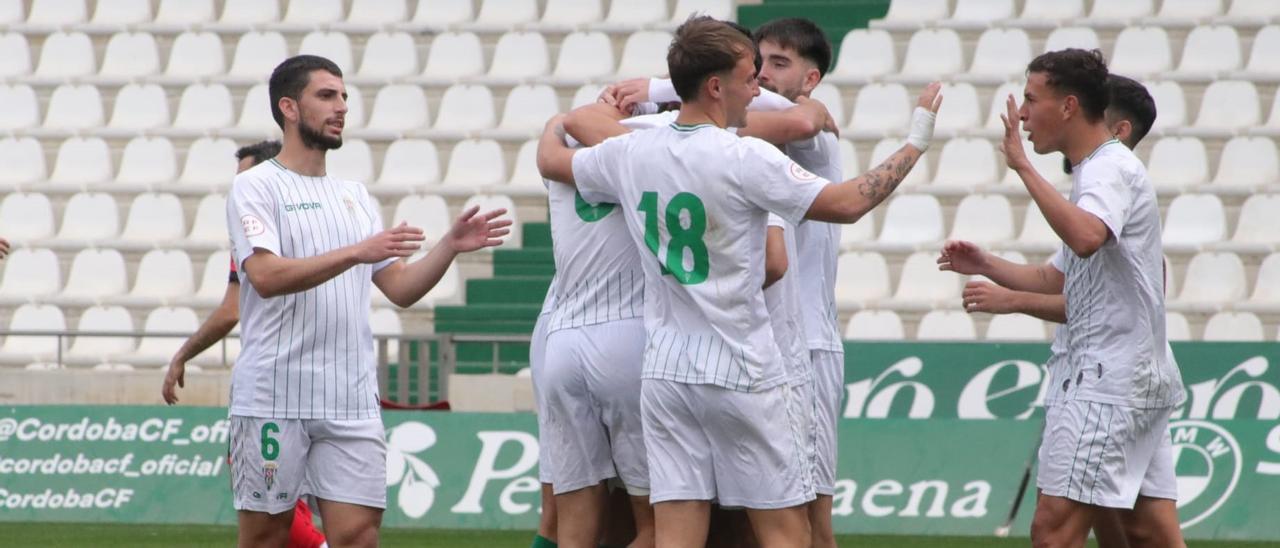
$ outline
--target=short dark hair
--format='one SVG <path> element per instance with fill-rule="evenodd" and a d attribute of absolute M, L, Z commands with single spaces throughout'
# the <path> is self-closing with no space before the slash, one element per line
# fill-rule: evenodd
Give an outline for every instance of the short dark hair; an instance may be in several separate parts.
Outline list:
<path fill-rule="evenodd" d="M 821 75 L 825 76 L 830 67 L 832 58 L 832 47 L 827 37 L 821 28 L 811 20 L 803 18 L 781 18 L 769 22 L 757 28 L 753 36 L 756 42 L 772 41 L 782 48 L 794 50 L 799 56 L 815 64 Z"/>
<path fill-rule="evenodd" d="M 343 76 L 341 69 L 332 61 L 323 57 L 312 55 L 299 55 L 289 58 L 278 65 L 273 71 L 269 80 L 269 94 L 272 115 L 278 125 L 283 129 L 284 125 L 284 116 L 279 107 L 279 100 L 285 96 L 299 101 L 302 92 L 309 83 L 311 73 L 316 70 L 323 70 L 339 78 Z"/>
<path fill-rule="evenodd" d="M 1028 75 L 1034 73 L 1045 73 L 1047 77 L 1047 84 L 1060 94 L 1076 96 L 1087 120 L 1094 122 L 1102 120 L 1109 102 L 1109 96 L 1106 84 L 1109 73 L 1101 51 L 1096 49 L 1090 50 L 1071 48 L 1042 54 L 1031 61 L 1027 69 Z"/>
<path fill-rule="evenodd" d="M 749 36 L 723 22 L 707 16 L 692 16 L 677 29 L 667 55 L 668 70 L 675 90 L 684 102 L 695 100 L 702 84 L 713 74 L 732 70 L 743 54 L 754 54 L 756 63 L 760 63 L 755 44 Z"/>
<path fill-rule="evenodd" d="M 238 149 L 235 154 L 237 161 L 241 161 L 247 157 L 252 157 L 255 165 L 259 164 L 278 155 L 281 150 L 282 145 L 280 141 L 276 140 L 265 140 L 253 144 L 244 146 Z"/>
<path fill-rule="evenodd" d="M 1108 117 L 1114 119 L 1129 120 L 1133 127 L 1129 144 L 1135 145 L 1143 139 L 1151 128 L 1157 116 L 1156 106 L 1154 100 L 1146 88 L 1138 82 L 1130 78 L 1115 74 L 1110 74 L 1107 81 L 1107 87 L 1109 94 Z"/>

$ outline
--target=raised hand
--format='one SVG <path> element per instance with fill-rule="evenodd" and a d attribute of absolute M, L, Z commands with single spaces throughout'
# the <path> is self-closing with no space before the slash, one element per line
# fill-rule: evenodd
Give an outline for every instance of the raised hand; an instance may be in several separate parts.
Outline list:
<path fill-rule="evenodd" d="M 990 265 L 987 253 L 976 245 L 968 241 L 952 240 L 945 243 L 938 259 L 939 270 L 946 271 L 952 271 L 960 274 L 973 275 L 981 275 L 986 273 Z"/>
<path fill-rule="evenodd" d="M 939 82 L 932 82 L 925 87 L 918 98 L 917 106 L 934 113 L 938 113 L 943 97 L 941 94 L 941 88 L 942 84 Z"/>
<path fill-rule="evenodd" d="M 409 226 L 405 221 L 396 227 L 380 232 L 358 244 L 356 258 L 360 263 L 371 264 L 395 257 L 409 257 L 421 248 L 421 244 L 425 239 L 422 229 Z"/>
<path fill-rule="evenodd" d="M 448 245 L 456 252 L 468 252 L 490 247 L 501 245 L 502 241 L 500 237 L 509 233 L 512 220 L 505 218 L 498 219 L 507 213 L 507 209 L 501 208 L 479 214 L 479 206 L 473 206 L 457 218 L 448 235 L 442 240 L 442 244 Z"/>
<path fill-rule="evenodd" d="M 913 111 L 907 140 L 907 144 L 911 145 L 922 153 L 927 150 L 933 137 L 937 114 L 942 102 L 941 87 L 941 82 L 933 82 L 925 87 L 918 99 L 917 106 Z"/>
<path fill-rule="evenodd" d="M 1022 143 L 1021 126 L 1021 121 L 1017 111 L 1017 106 L 1014 97 L 1011 93 L 1007 98 L 1006 105 L 1007 112 L 1000 115 L 1005 131 L 1003 138 L 999 146 L 1000 151 L 1004 155 L 1009 168 L 1016 170 L 1031 167 Z"/>
<path fill-rule="evenodd" d="M 632 114 L 635 104 L 649 102 L 649 78 L 635 78 L 618 82 L 605 87 L 597 101 L 612 105 L 627 114 Z"/>

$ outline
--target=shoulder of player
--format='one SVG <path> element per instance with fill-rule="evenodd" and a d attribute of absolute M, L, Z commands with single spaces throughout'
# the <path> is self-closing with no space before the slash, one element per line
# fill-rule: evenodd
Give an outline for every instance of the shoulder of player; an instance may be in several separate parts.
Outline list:
<path fill-rule="evenodd" d="M 235 175 L 232 184 L 232 191 L 248 189 L 256 190 L 263 189 L 277 182 L 287 172 L 272 160 L 267 160 Z"/>
<path fill-rule="evenodd" d="M 1114 180 L 1130 184 L 1140 184 L 1146 177 L 1145 166 L 1132 150 L 1124 146 L 1108 146 L 1099 152 L 1092 158 L 1079 167 L 1083 181 L 1093 181 Z"/>

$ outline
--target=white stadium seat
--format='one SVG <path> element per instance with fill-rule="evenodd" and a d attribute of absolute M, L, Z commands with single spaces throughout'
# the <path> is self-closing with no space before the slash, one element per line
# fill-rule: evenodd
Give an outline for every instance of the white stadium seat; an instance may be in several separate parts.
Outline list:
<path fill-rule="evenodd" d="M 523 144 L 517 153 L 515 165 L 511 176 L 507 182 L 509 186 L 519 188 L 526 188 L 540 192 L 545 192 L 544 182 L 536 166 L 537 140 L 529 140 Z"/>
<path fill-rule="evenodd" d="M 1264 259 L 1258 271 L 1254 289 L 1248 301 L 1240 304 L 1240 308 L 1254 309 L 1264 313 L 1275 313 L 1280 310 L 1280 253 L 1272 253 Z"/>
<path fill-rule="evenodd" d="M 205 31 L 201 32 L 185 32 L 177 36 L 172 45 L 165 73 L 167 76 L 193 80 L 223 74 L 226 70 L 222 42 L 218 35 L 212 32 Z"/>
<path fill-rule="evenodd" d="M 69 358 L 96 362 L 119 357 L 132 351 L 136 342 L 132 337 L 76 336 L 66 353 Z M 77 332 L 96 332 L 129 333 L 133 331 L 133 322 L 128 310 L 121 306 L 93 306 L 84 311 L 77 324 Z"/>
<path fill-rule="evenodd" d="M 1280 195 L 1274 194 L 1260 194 L 1248 197 L 1240 209 L 1235 231 L 1229 243 L 1240 245 L 1260 245 L 1269 248 L 1280 243 L 1280 208 Z"/>
<path fill-rule="evenodd" d="M 1222 202 L 1217 196 L 1210 194 L 1182 194 L 1174 199 L 1168 207 L 1162 238 L 1165 249 L 1172 251 L 1193 251 L 1204 245 L 1222 240 L 1226 235 L 1226 217 Z"/>
<path fill-rule="evenodd" d="M 903 194 L 897 196 L 889 203 L 878 240 L 882 243 L 912 246 L 940 242 L 944 235 L 942 210 L 938 200 L 932 196 L 922 195 Z"/>
<path fill-rule="evenodd" d="M 1185 125 L 1188 121 L 1185 96 L 1182 88 L 1178 83 L 1170 81 L 1143 83 L 1154 100 L 1158 114 L 1152 128 L 1157 131 L 1178 128 Z"/>
<path fill-rule="evenodd" d="M 561 44 L 553 76 L 558 79 L 568 81 L 584 80 L 607 77 L 613 73 L 615 69 L 612 45 L 609 37 L 601 31 L 575 32 L 567 35 Z"/>
<path fill-rule="evenodd" d="M 214 0 L 159 0 L 159 5 L 154 20 L 156 24 L 178 27 L 212 22 L 215 18 L 215 11 Z"/>
<path fill-rule="evenodd" d="M 705 14 L 720 20 L 732 20 L 734 3 L 730 0 L 676 0 L 675 6 L 670 17 L 671 22 L 677 24 L 684 22 L 688 17 L 694 14 Z"/>
<path fill-rule="evenodd" d="M 527 133 L 531 136 L 539 135 L 547 120 L 559 112 L 558 98 L 554 89 L 547 85 L 519 85 L 512 89 L 506 100 L 501 120 L 498 129 L 519 133 Z"/>
<path fill-rule="evenodd" d="M 873 83 L 859 88 L 855 101 L 847 135 L 854 138 L 866 137 L 879 138 L 888 135 L 900 134 L 908 128 L 911 110 L 914 105 L 904 85 L 895 83 Z"/>
<path fill-rule="evenodd" d="M 508 249 L 522 247 L 522 226 L 514 203 L 509 196 L 498 194 L 476 194 L 467 199 L 463 206 L 464 211 L 475 206 L 479 206 L 479 214 L 504 207 L 507 211 L 506 216 L 512 221 L 511 232 L 507 235 L 500 238 L 504 243 L 502 247 Z M 451 296 L 452 292 L 442 291 L 436 298 Z M 453 292 L 457 292 L 455 287 Z"/>
<path fill-rule="evenodd" d="M 928 82 L 944 78 L 964 71 L 964 51 L 959 35 L 952 29 L 924 29 L 915 32 L 908 43 L 903 64 L 899 75 L 903 80 L 913 82 Z"/>
<path fill-rule="evenodd" d="M 66 331 L 66 323 L 64 315 L 58 307 L 47 304 L 24 304 L 15 310 L 10 318 L 8 329 L 12 331 L 33 331 L 57 333 Z M 7 336 L 0 348 L 0 360 L 9 361 L 19 360 L 26 363 L 35 359 L 51 359 L 58 353 L 58 339 L 51 336 Z"/>
<path fill-rule="evenodd" d="M 198 132 L 220 129 L 232 126 L 234 119 L 231 93 L 223 84 L 193 84 L 186 87 L 181 96 L 172 126 L 176 129 Z"/>
<path fill-rule="evenodd" d="M 384 336 L 397 337 L 404 333 L 400 318 L 396 311 L 390 308 L 376 308 L 371 311 L 369 321 L 370 328 L 374 336 Z M 396 361 L 399 355 L 399 340 L 395 338 L 387 339 L 387 361 Z M 381 341 L 374 339 L 375 360 L 381 347 Z"/>
<path fill-rule="evenodd" d="M 1178 191 L 1184 187 L 1206 183 L 1209 177 L 1207 152 L 1202 140 L 1192 137 L 1166 137 L 1156 142 L 1150 153 L 1148 163 L 1148 176 L 1156 190 L 1167 189 Z"/>
<path fill-rule="evenodd" d="M 1113 53 L 1108 68 L 1119 74 L 1131 75 L 1135 77 L 1164 72 L 1172 69 L 1172 53 L 1167 31 L 1160 27 L 1136 27 L 1127 27 L 1117 36 Z M 1110 2 L 1099 2 L 1104 5 Z"/>
<path fill-rule="evenodd" d="M 1122 22 L 1136 18 L 1152 15 L 1154 11 L 1153 0 L 1107 0 L 1105 1 L 1095 1 L 1089 15 L 1089 19 L 1106 20 L 1118 20 Z"/>
<path fill-rule="evenodd" d="M 545 75 L 550 72 L 550 60 L 546 41 L 542 34 L 535 32 L 508 32 L 500 37 L 494 50 L 492 62 L 488 74 L 490 78 L 516 81 Z"/>
<path fill-rule="evenodd" d="M 845 119 L 845 113 L 842 96 L 840 90 L 833 84 L 827 82 L 823 82 L 818 84 L 811 93 L 810 98 L 820 102 L 827 108 L 830 115 L 837 124 L 841 121 Z"/>
<path fill-rule="evenodd" d="M 923 315 L 917 328 L 916 340 L 960 340 L 964 341 L 976 339 L 976 330 L 972 318 L 964 312 L 949 310 L 935 310 Z"/>
<path fill-rule="evenodd" d="M 459 33 L 448 32 L 436 35 L 428 51 L 423 73 L 424 77 L 450 81 L 459 78 L 479 75 L 484 72 L 484 58 L 483 49 L 478 35 L 468 32 Z"/>
<path fill-rule="evenodd" d="M 304 36 L 298 50 L 298 54 L 310 54 L 324 57 L 332 61 L 341 69 L 344 74 L 354 74 L 354 62 L 350 40 L 346 33 L 331 31 L 316 30 L 311 32 Z"/>
<path fill-rule="evenodd" d="M 198 244 L 214 245 L 224 247 L 228 244 L 228 234 L 226 224 L 226 196 L 222 194 L 210 194 L 203 197 L 197 205 L 191 231 L 187 236 L 187 242 Z"/>
<path fill-rule="evenodd" d="M 117 94 L 109 124 L 109 128 L 132 131 L 154 129 L 168 126 L 170 122 L 169 104 L 164 90 L 159 84 L 145 84 L 131 83 L 122 87 Z"/>
<path fill-rule="evenodd" d="M 234 178 L 236 170 L 235 153 L 238 147 L 232 140 L 224 138 L 206 138 L 198 139 L 191 144 L 188 150 L 183 170 L 178 182 L 182 184 L 192 184 L 213 185 L 228 187 Z"/>
<path fill-rule="evenodd" d="M 668 32 L 658 31 L 640 31 L 631 34 L 627 39 L 623 48 L 617 74 L 617 78 L 646 77 L 667 73 L 666 52 L 673 36 Z"/>
<path fill-rule="evenodd" d="M 1006 314 L 992 316 L 987 328 L 985 340 L 1020 341 L 1041 341 L 1046 340 L 1046 331 L 1044 322 L 1039 319 L 1022 314 Z"/>
<path fill-rule="evenodd" d="M 112 179 L 113 172 L 110 151 L 106 142 L 100 138 L 92 137 L 86 138 L 74 137 L 64 141 L 59 147 L 53 172 L 50 176 L 51 180 L 59 183 L 86 184 L 105 182 Z"/>
<path fill-rule="evenodd" d="M 373 180 L 375 175 L 371 148 L 367 142 L 357 139 L 344 139 L 343 147 L 329 151 L 327 155 L 327 173 L 335 178 L 367 184 Z"/>
<path fill-rule="evenodd" d="M 0 51 L 6 51 L 5 55 L 0 57 L 0 77 L 5 78 L 29 74 L 32 70 L 30 46 L 25 36 L 14 32 L 0 33 Z"/>
<path fill-rule="evenodd" d="M 944 25 L 970 29 L 983 28 L 997 21 L 1015 16 L 1015 0 L 956 0 L 955 8 L 949 19 L 939 22 Z"/>
<path fill-rule="evenodd" d="M 842 170 L 844 175 L 851 176 L 856 173 L 862 173 L 861 164 L 859 155 L 852 142 L 847 139 L 840 139 L 838 143 L 840 154 Z"/>
<path fill-rule="evenodd" d="M 76 254 L 71 266 L 66 285 L 60 294 L 63 299 L 92 302 L 102 299 L 123 295 L 127 289 L 125 261 L 121 253 L 113 249 L 85 249 Z"/>
<path fill-rule="evenodd" d="M 939 271 L 936 261 L 937 253 L 932 250 L 912 253 L 903 264 L 899 281 L 893 299 L 902 303 L 922 304 L 930 306 L 945 305 L 960 299 L 962 282 L 961 278 L 952 272 Z"/>
<path fill-rule="evenodd" d="M 169 333 L 189 335 L 199 328 L 199 321 L 194 311 L 185 307 L 161 307 L 153 310 L 147 315 L 143 328 L 144 333 Z M 160 364 L 168 362 L 184 341 L 184 337 L 143 336 L 132 358 L 150 364 Z"/>
<path fill-rule="evenodd" d="M 1197 20 L 1220 15 L 1224 4 L 1223 0 L 1162 0 L 1160 9 L 1157 16 L 1162 19 L 1184 19 Z"/>
<path fill-rule="evenodd" d="M 868 212 L 855 223 L 841 226 L 840 241 L 842 248 L 856 247 L 862 244 L 875 241 L 875 212 L 873 210 Z"/>
<path fill-rule="evenodd" d="M 826 78 L 833 82 L 861 82 L 895 72 L 897 68 L 897 60 L 892 37 L 887 31 L 875 29 L 855 29 L 848 32 L 841 42 L 836 65 Z"/>
<path fill-rule="evenodd" d="M 835 285 L 835 301 L 840 308 L 861 307 L 889 297 L 891 293 L 890 284 L 890 274 L 887 262 L 880 253 L 868 252 L 847 252 L 841 254 L 837 261 L 837 277 Z"/>
<path fill-rule="evenodd" d="M 1166 312 L 1166 338 L 1170 341 L 1188 341 L 1192 340 L 1191 332 L 1189 323 L 1187 319 L 1183 314 L 1176 312 Z"/>
<path fill-rule="evenodd" d="M 633 28 L 638 29 L 646 25 L 668 20 L 667 1 L 624 1 L 622 2 L 610 2 L 610 7 L 605 20 L 606 24 L 620 28 Z"/>
<path fill-rule="evenodd" d="M 1261 321 L 1256 315 L 1246 312 L 1220 312 L 1211 316 L 1205 325 L 1202 341 L 1221 341 L 1260 342 L 1265 339 L 1263 326 Z"/>
<path fill-rule="evenodd" d="M 263 135 L 273 134 L 279 132 L 279 127 L 275 122 L 271 112 L 267 83 L 252 86 L 246 93 L 242 103 L 241 113 L 235 127 L 241 130 L 255 132 L 259 132 Z"/>
<path fill-rule="evenodd" d="M 195 301 L 211 305 L 221 302 L 225 294 L 228 283 L 230 262 L 231 262 L 230 251 L 222 250 L 210 254 L 205 263 L 199 289 L 195 292 Z"/>
<path fill-rule="evenodd" d="M 9 185 L 34 183 L 45 179 L 47 173 L 42 149 L 39 141 L 31 137 L 14 138 L 10 137 L 0 138 L 0 165 L 4 165 L 5 169 L 0 170 L 0 185 Z"/>
<path fill-rule="evenodd" d="M 161 137 L 136 137 L 127 143 L 121 156 L 120 166 L 115 178 L 115 182 L 122 183 L 144 185 L 156 185 L 169 183 L 176 179 L 177 169 L 173 145 L 168 139 Z"/>
<path fill-rule="evenodd" d="M 905 331 L 901 320 L 895 312 L 887 310 L 863 310 L 855 313 L 850 319 L 844 332 L 844 338 L 852 340 L 901 340 L 905 338 Z"/>
<path fill-rule="evenodd" d="M 388 224 L 389 226 L 403 222 L 422 229 L 425 237 L 424 247 L 433 245 L 441 239 L 450 229 L 453 218 L 450 214 L 447 204 L 442 197 L 435 195 L 410 195 L 401 199 L 397 205 L 394 213 Z"/>
<path fill-rule="evenodd" d="M 494 127 L 495 119 L 492 93 L 487 86 L 479 85 L 459 85 L 450 86 L 443 94 L 434 127 L 438 130 L 468 132 Z"/>
<path fill-rule="evenodd" d="M 999 195 L 971 195 L 965 197 L 958 205 L 952 230 L 948 238 L 972 241 L 984 245 L 1012 240 L 1014 236 L 1013 215 L 1011 205 L 1006 197 Z"/>
<path fill-rule="evenodd" d="M 99 75 L 107 77 L 133 78 L 158 74 L 160 65 L 158 48 L 153 34 L 142 32 L 121 32 L 113 35 L 108 41 Z"/>
<path fill-rule="evenodd" d="M 1245 78 L 1260 78 L 1273 77 L 1280 72 L 1280 56 L 1275 55 L 1280 49 L 1280 25 L 1268 25 L 1260 30 L 1254 37 L 1252 46 L 1247 64 L 1242 75 Z M 1238 0 L 1234 3 L 1240 3 Z"/>
<path fill-rule="evenodd" d="M 178 241 L 185 235 L 185 221 L 182 205 L 175 195 L 166 193 L 162 194 L 148 192 L 139 194 L 133 199 L 125 225 L 120 237 L 124 242 L 145 243 L 156 243 L 164 241 Z"/>
<path fill-rule="evenodd" d="M 957 138 L 947 141 L 942 148 L 933 185 L 965 189 L 971 189 L 980 185 L 995 184 L 997 180 L 996 171 L 997 165 L 996 150 L 989 141 L 982 139 Z"/>
<path fill-rule="evenodd" d="M 935 21 L 947 18 L 950 12 L 948 0 L 892 0 L 890 4 L 884 19 L 871 22 L 872 28 L 903 29 L 910 29 L 919 28 Z"/>
<path fill-rule="evenodd" d="M 16 250 L 5 259 L 3 267 L 3 278 L 0 282 L 0 302 L 11 303 L 25 302 L 31 299 L 40 299 L 52 296 L 60 291 L 61 281 L 61 273 L 57 257 L 52 250 L 39 248 L 22 248 Z"/>
<path fill-rule="evenodd" d="M 475 21 L 477 25 L 483 28 L 508 28 L 519 24 L 536 22 L 538 14 L 538 6 L 536 0 L 481 0 L 481 7 Z"/>
<path fill-rule="evenodd" d="M 337 22 L 343 19 L 343 0 L 289 0 L 287 9 L 283 19 L 283 23 L 307 26 L 312 26 Z"/>
<path fill-rule="evenodd" d="M 867 166 L 878 166 L 903 146 L 903 139 L 891 137 L 879 141 L 873 149 Z M 910 173 L 906 176 L 901 184 L 903 186 L 911 186 L 925 183 L 930 180 L 930 163 L 927 156 L 920 156 Z"/>
<path fill-rule="evenodd" d="M 1010 94 L 1014 97 L 1016 104 L 1020 106 L 1023 100 L 1025 86 L 1025 82 L 1019 81 L 1002 83 L 992 95 L 988 110 L 983 134 L 993 138 L 1003 137 L 1004 129 L 1001 115 L 1007 115 L 1007 101 Z"/>
<path fill-rule="evenodd" d="M 49 129 L 81 131 L 102 126 L 105 120 L 102 105 L 102 100 L 96 86 L 86 84 L 78 85 L 67 84 L 56 87 L 50 97 L 43 126 Z"/>
<path fill-rule="evenodd" d="M 1181 78 L 1209 81 L 1222 72 L 1240 69 L 1242 62 L 1240 39 L 1235 29 L 1227 26 L 1200 26 L 1193 29 L 1186 38 L 1180 62 L 1175 75 Z"/>
<path fill-rule="evenodd" d="M 431 141 L 419 139 L 398 139 L 389 145 L 383 159 L 381 172 L 377 184 L 411 187 L 438 183 L 440 176 L 440 165 L 437 149 Z"/>
<path fill-rule="evenodd" d="M 481 140 L 465 140 L 458 142 L 451 153 L 446 174 L 442 183 L 448 185 L 475 188 L 483 186 L 501 184 L 505 179 L 505 163 L 500 145 L 492 140 L 485 139 Z"/>
<path fill-rule="evenodd" d="M 360 25 L 379 26 L 403 22 L 408 18 L 408 6 L 406 0 L 352 0 L 351 7 L 346 19 L 347 23 Z"/>
<path fill-rule="evenodd" d="M 45 37 L 35 72 L 35 76 L 50 78 L 64 78 L 80 76 L 88 76 L 95 73 L 96 62 L 92 43 L 86 34 L 79 32 L 56 32 Z"/>
<path fill-rule="evenodd" d="M 224 0 L 222 13 L 219 21 L 226 24 L 243 25 L 255 25 L 276 22 L 280 19 L 279 2 L 264 2 L 260 0 Z"/>
<path fill-rule="evenodd" d="M 601 0 L 547 0 L 545 9 L 541 18 L 541 26 L 545 28 L 576 28 L 580 26 L 598 22 L 602 19 L 604 12 Z"/>
<path fill-rule="evenodd" d="M 1032 247 L 1049 250 L 1058 248 L 1061 244 L 1061 240 L 1050 226 L 1040 210 L 1034 203 L 1029 203 L 1026 208 L 1022 225 L 1017 241 L 1027 247 Z"/>
<path fill-rule="evenodd" d="M 1068 48 L 1093 49 L 1099 49 L 1101 42 L 1096 30 L 1088 27 L 1070 26 L 1053 29 L 1046 39 L 1043 52 L 1055 51 Z"/>
<path fill-rule="evenodd" d="M 192 264 L 186 252 L 179 250 L 164 250 L 156 249 L 148 252 L 140 259 L 133 288 L 127 297 L 134 302 L 165 302 L 189 296 L 194 292 Z"/>
<path fill-rule="evenodd" d="M 967 77 L 980 77 L 989 82 L 1002 82 L 1011 77 L 1020 77 L 1025 71 L 1027 65 L 1032 58 L 1032 50 L 1030 38 L 1025 31 L 1018 29 L 989 29 L 981 35 L 974 50 L 973 59 Z"/>
<path fill-rule="evenodd" d="M 472 21 L 475 14 L 472 0 L 437 0 L 430 2 L 418 1 L 412 24 L 426 25 L 440 27 Z"/>
<path fill-rule="evenodd" d="M 268 77 L 276 66 L 290 55 L 284 36 L 278 32 L 268 31 L 251 31 L 239 36 L 231 66 L 228 72 L 229 76 L 258 82 Z"/>
<path fill-rule="evenodd" d="M 1024 21 L 1034 21 L 1055 24 L 1064 20 L 1081 17 L 1085 14 L 1084 5 L 1084 0 L 1025 0 L 1019 20 Z"/>
<path fill-rule="evenodd" d="M 1197 118 L 1192 129 L 1212 135 L 1234 132 L 1261 124 L 1260 98 L 1256 86 L 1251 82 L 1244 81 L 1218 80 L 1210 84 L 1205 90 Z"/>
<path fill-rule="evenodd" d="M 0 2 L 0 23 L 7 24 L 20 24 L 26 19 L 25 6 L 25 0 L 5 0 Z"/>
<path fill-rule="evenodd" d="M 418 73 L 417 49 L 413 39 L 409 34 L 402 32 L 379 32 L 370 36 L 366 42 L 359 71 L 356 76 L 361 78 L 392 79 L 409 76 Z"/>
<path fill-rule="evenodd" d="M 371 130 L 383 130 L 399 132 L 428 127 L 429 123 L 429 109 L 426 96 L 421 86 L 402 84 L 392 84 L 380 88 L 375 98 L 367 126 Z"/>
<path fill-rule="evenodd" d="M 1246 294 L 1245 268 L 1239 257 L 1233 253 L 1216 253 L 1206 252 L 1195 255 L 1188 264 L 1178 304 L 1217 306 L 1243 299 Z"/>
<path fill-rule="evenodd" d="M 1275 143 L 1269 139 L 1258 137 L 1236 137 L 1225 144 L 1219 157 L 1219 166 L 1213 181 L 1214 185 L 1246 187 L 1257 185 L 1271 184 L 1280 179 L 1280 157 L 1278 157 Z"/>
<path fill-rule="evenodd" d="M 12 242 L 33 240 L 51 237 L 54 232 L 54 217 L 51 202 L 45 194 L 32 192 L 28 193 L 14 192 L 6 195 L 0 202 L 0 235 Z"/>
<path fill-rule="evenodd" d="M 88 12 L 85 0 L 32 0 L 26 24 L 33 25 L 40 25 L 59 26 L 83 23 L 87 20 Z"/>
<path fill-rule="evenodd" d="M 5 108 L 0 110 L 0 130 L 12 130 L 33 127 L 39 123 L 40 109 L 37 97 L 33 88 L 24 84 L 0 84 L 0 104 L 4 104 Z"/>
<path fill-rule="evenodd" d="M 1280 5 L 1270 0 L 1232 0 L 1225 17 L 1233 24 L 1250 24 L 1280 16 Z"/>

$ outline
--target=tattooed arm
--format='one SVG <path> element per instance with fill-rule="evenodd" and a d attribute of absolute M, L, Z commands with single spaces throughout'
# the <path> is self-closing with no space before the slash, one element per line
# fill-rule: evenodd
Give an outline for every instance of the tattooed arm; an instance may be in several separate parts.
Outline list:
<path fill-rule="evenodd" d="M 941 102 L 940 84 L 934 83 L 927 86 L 921 95 L 912 121 L 913 127 L 907 143 L 875 168 L 853 179 L 840 183 L 828 185 L 818 195 L 805 215 L 807 219 L 845 224 L 854 223 L 888 197 L 906 177 L 927 148 L 932 132 L 934 119 Z"/>

